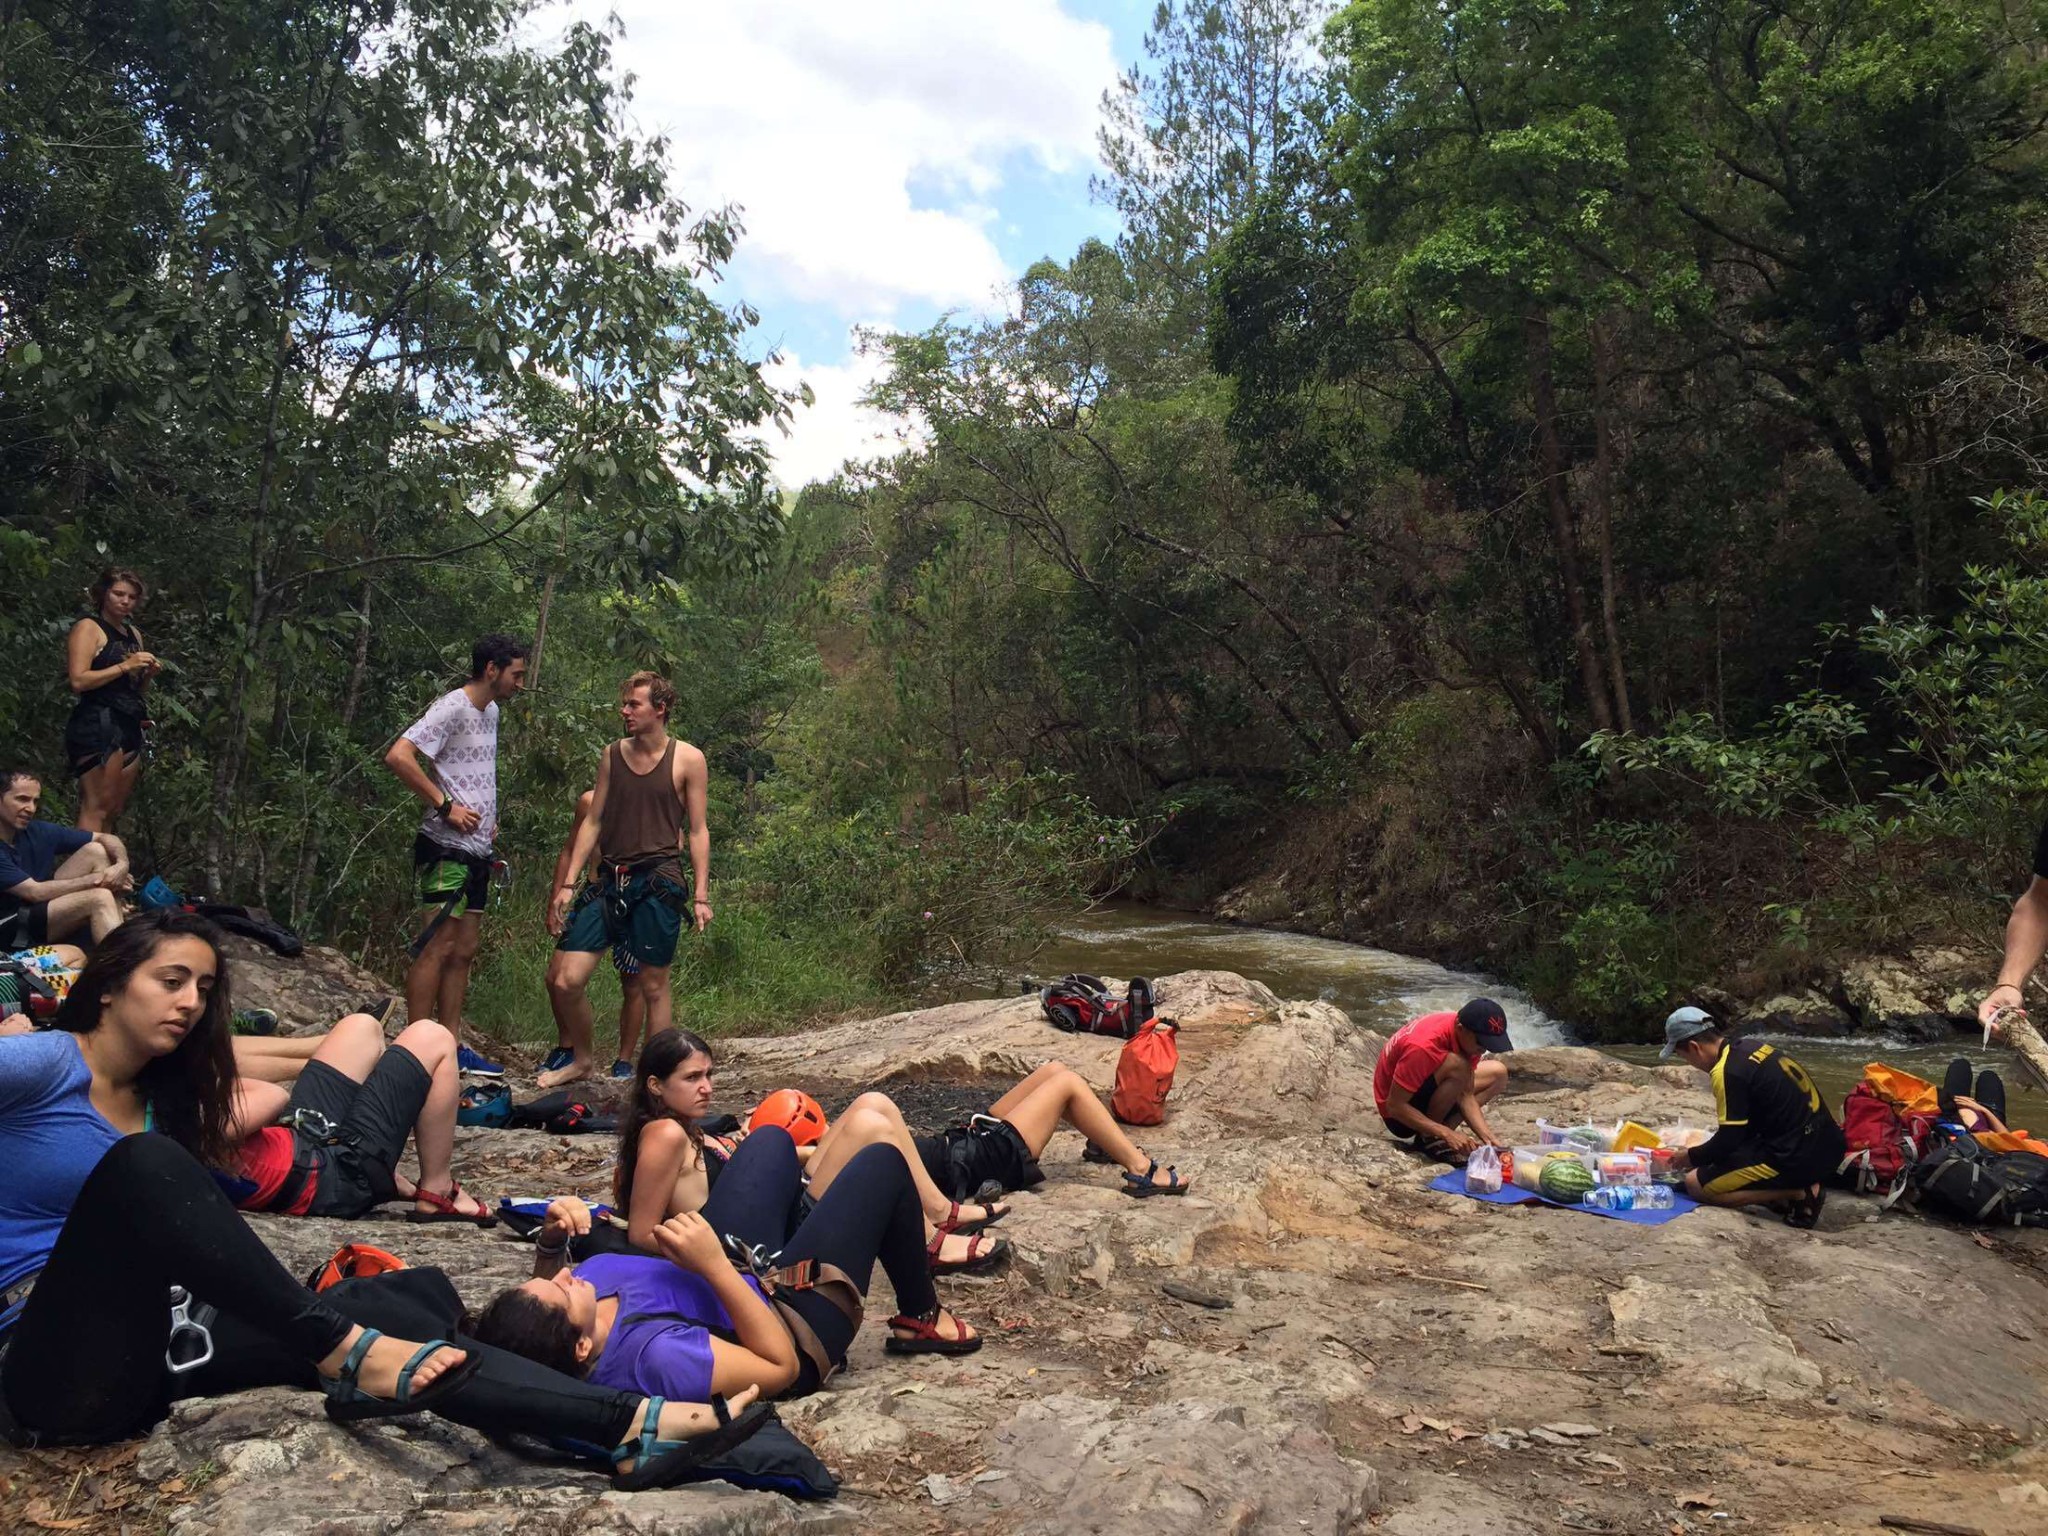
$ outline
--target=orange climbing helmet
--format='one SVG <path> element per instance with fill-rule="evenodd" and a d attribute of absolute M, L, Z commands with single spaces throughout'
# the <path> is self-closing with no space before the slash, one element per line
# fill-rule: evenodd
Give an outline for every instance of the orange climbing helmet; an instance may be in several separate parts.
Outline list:
<path fill-rule="evenodd" d="M 797 1146 L 809 1146 L 819 1141 L 826 1129 L 826 1118 L 819 1104 L 807 1094 L 795 1089 L 782 1089 L 768 1094 L 753 1111 L 747 1125 L 749 1133 L 771 1125 L 786 1130 Z"/>

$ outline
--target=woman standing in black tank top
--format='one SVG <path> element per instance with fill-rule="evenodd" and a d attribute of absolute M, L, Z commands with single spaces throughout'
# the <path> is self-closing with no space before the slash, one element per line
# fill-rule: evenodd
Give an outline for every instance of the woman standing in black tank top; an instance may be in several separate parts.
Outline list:
<path fill-rule="evenodd" d="M 108 568 L 90 590 L 95 612 L 75 623 L 67 639 L 67 677 L 76 701 L 65 731 L 66 758 L 80 785 L 81 804 L 76 825 L 89 832 L 112 832 L 140 776 L 147 710 L 143 689 L 161 666 L 131 622 L 147 593 L 142 579 L 132 571 Z"/>

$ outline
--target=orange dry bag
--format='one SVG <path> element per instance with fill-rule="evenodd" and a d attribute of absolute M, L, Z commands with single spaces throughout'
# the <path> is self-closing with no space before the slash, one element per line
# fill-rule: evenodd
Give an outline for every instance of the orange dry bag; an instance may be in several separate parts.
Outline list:
<path fill-rule="evenodd" d="M 1145 1126 L 1161 1124 L 1165 1117 L 1165 1104 L 1178 1065 L 1177 1022 L 1167 1018 L 1155 1018 L 1140 1026 L 1137 1033 L 1123 1046 L 1119 1058 L 1111 1107 L 1114 1117 L 1125 1124 Z"/>

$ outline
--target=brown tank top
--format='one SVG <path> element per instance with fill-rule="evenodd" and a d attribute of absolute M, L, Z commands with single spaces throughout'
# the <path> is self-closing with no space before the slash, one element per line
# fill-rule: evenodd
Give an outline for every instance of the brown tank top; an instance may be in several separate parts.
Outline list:
<path fill-rule="evenodd" d="M 600 838 L 600 856 L 605 865 L 653 865 L 664 860 L 657 872 L 679 879 L 681 867 L 677 856 L 683 827 L 683 803 L 673 784 L 673 762 L 677 743 L 672 737 L 658 763 L 644 774 L 636 773 L 626 762 L 622 742 L 611 745 L 607 793 Z"/>

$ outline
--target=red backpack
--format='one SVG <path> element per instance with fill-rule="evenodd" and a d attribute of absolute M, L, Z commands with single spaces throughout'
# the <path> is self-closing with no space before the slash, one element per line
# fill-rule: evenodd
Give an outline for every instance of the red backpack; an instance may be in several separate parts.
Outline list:
<path fill-rule="evenodd" d="M 1158 1125 L 1165 1120 L 1165 1104 L 1178 1066 L 1177 1023 L 1169 1018 L 1154 1018 L 1144 1022 L 1120 1052 L 1111 1104 L 1112 1114 L 1122 1123 L 1141 1126 Z"/>
<path fill-rule="evenodd" d="M 1936 1116 L 1901 1110 L 1894 1102 L 1878 1093 L 1867 1080 L 1856 1083 L 1844 1102 L 1842 1123 L 1847 1152 L 1840 1169 L 1858 1193 L 1896 1196 L 1904 1187 L 1906 1174 L 1931 1147 Z"/>

